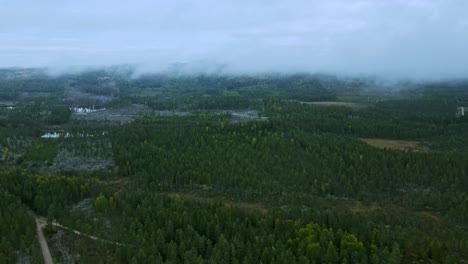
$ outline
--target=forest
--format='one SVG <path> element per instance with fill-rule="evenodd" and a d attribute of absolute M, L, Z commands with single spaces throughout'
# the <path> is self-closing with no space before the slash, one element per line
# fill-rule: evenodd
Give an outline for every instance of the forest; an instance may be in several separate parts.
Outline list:
<path fill-rule="evenodd" d="M 37 235 L 37 221 L 43 219 L 47 222 L 43 229 L 53 260 L 58 263 L 468 263 L 468 118 L 457 113 L 459 107 L 468 107 L 468 82 L 396 83 L 385 85 L 373 78 L 349 78 L 311 74 L 243 76 L 151 74 L 136 76 L 128 69 L 111 68 L 52 77 L 36 70 L 27 77 L 15 75 L 14 70 L 0 70 L 0 263 L 44 263 Z M 386 142 L 385 147 L 368 142 Z"/>

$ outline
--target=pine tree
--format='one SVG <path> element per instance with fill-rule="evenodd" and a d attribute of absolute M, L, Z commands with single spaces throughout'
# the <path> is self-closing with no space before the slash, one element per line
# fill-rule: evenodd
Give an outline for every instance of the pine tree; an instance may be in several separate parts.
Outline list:
<path fill-rule="evenodd" d="M 325 257 L 325 262 L 328 263 L 337 263 L 339 258 L 338 259 L 338 254 L 334 245 L 332 241 L 330 241 L 328 245 L 328 246 Z"/>
<path fill-rule="evenodd" d="M 400 250 L 398 243 L 395 242 L 392 247 L 392 249 L 391 253 L 389 257 L 388 263 L 391 264 L 397 264 L 401 263 L 402 256 Z"/>

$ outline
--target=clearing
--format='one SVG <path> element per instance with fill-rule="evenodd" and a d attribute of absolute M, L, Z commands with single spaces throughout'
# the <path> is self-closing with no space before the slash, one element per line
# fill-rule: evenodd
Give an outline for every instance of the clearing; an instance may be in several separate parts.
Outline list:
<path fill-rule="evenodd" d="M 360 138 L 360 140 L 374 147 L 376 147 L 382 149 L 403 150 L 401 151 L 423 152 L 429 152 L 430 150 L 427 146 L 423 146 L 419 144 L 421 143 L 417 141 L 394 140 L 380 139 Z"/>
<path fill-rule="evenodd" d="M 367 105 L 359 103 L 351 102 L 346 102 L 328 101 L 308 102 L 298 101 L 292 100 L 295 102 L 297 102 L 301 104 L 312 105 L 320 106 L 324 106 L 331 107 L 329 106 L 347 107 L 355 109 L 360 109 L 365 108 L 368 106 Z"/>
<path fill-rule="evenodd" d="M 264 214 L 268 211 L 266 207 L 259 203 L 251 202 L 242 202 L 236 201 L 232 199 L 222 198 L 217 198 L 202 196 L 192 193 L 187 193 L 174 192 L 166 194 L 171 198 L 175 198 L 178 196 L 184 199 L 201 203 L 213 204 L 219 202 L 227 206 L 256 211 L 260 212 Z"/>
<path fill-rule="evenodd" d="M 354 213 L 358 213 L 367 212 L 373 211 L 377 209 L 378 209 L 382 208 L 376 203 L 375 202 L 370 205 L 366 205 L 361 202 L 357 201 L 355 205 L 351 207 L 351 211 Z"/>
<path fill-rule="evenodd" d="M 146 114 L 150 114 L 151 110 L 145 105 L 132 104 L 132 105 L 124 107 L 106 109 L 89 113 L 72 113 L 72 119 L 77 120 L 92 121 L 100 123 L 107 122 L 117 124 L 124 124 L 133 122 L 137 117 L 142 116 Z"/>

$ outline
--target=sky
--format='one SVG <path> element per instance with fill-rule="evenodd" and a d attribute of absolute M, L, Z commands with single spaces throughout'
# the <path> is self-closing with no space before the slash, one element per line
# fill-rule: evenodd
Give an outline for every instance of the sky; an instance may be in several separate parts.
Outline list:
<path fill-rule="evenodd" d="M 122 64 L 136 65 L 140 71 L 157 72 L 179 65 L 184 65 L 184 70 L 198 72 L 256 73 L 275 72 L 290 73 L 299 72 L 386 76 L 390 78 L 416 78 L 423 79 L 468 78 L 468 0 L 460 0 L 242 0 L 173 0 L 169 1 L 151 0 L 82 0 L 78 1 L 56 0 L 0 0 L 0 67 L 49 67 L 53 69 L 66 69 L 78 66 L 108 66 Z"/>

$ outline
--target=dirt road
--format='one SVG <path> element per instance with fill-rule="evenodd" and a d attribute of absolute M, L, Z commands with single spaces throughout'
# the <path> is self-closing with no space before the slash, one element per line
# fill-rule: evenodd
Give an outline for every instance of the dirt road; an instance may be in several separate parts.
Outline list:
<path fill-rule="evenodd" d="M 47 242 L 43 233 L 43 229 L 47 224 L 45 220 L 40 218 L 36 218 L 36 225 L 38 238 L 44 259 L 45 264 L 53 264 L 53 261 Z"/>
<path fill-rule="evenodd" d="M 36 217 L 36 225 L 38 238 L 43 256 L 45 264 L 53 264 L 53 260 L 46 240 L 43 232 L 43 228 L 47 226 L 47 221 L 45 218 L 41 217 Z M 98 238 L 98 237 L 83 233 L 79 231 L 71 229 L 60 224 L 55 221 L 54 220 L 51 224 L 51 225 L 62 229 L 70 231 L 80 236 L 86 237 L 92 240 L 97 240 L 114 245 L 121 246 L 123 246 L 123 244 L 118 242 L 101 239 Z"/>
<path fill-rule="evenodd" d="M 98 240 L 107 243 L 119 246 L 122 246 L 123 244 L 118 242 L 102 239 L 98 238 L 98 237 L 87 234 L 81 232 L 64 226 L 54 221 L 52 222 L 52 226 L 53 226 L 66 230 L 70 231 L 80 236 L 86 237 L 92 240 Z"/>

